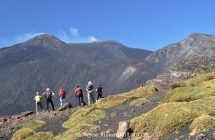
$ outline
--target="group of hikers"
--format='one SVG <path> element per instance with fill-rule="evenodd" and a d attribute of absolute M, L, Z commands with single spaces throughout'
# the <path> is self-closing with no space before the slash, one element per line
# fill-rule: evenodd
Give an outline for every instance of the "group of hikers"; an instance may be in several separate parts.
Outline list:
<path fill-rule="evenodd" d="M 46 107 L 49 112 L 49 104 L 51 104 L 53 112 L 55 110 L 54 105 L 52 98 L 55 94 L 55 93 L 48 88 L 47 88 L 45 92 L 40 95 L 40 93 L 38 92 L 36 92 L 36 95 L 34 99 L 36 103 L 36 112 L 38 112 L 38 106 L 43 109 L 42 100 L 42 96 L 44 96 L 46 101 Z M 90 81 L 89 81 L 86 87 L 88 103 L 89 106 L 91 103 L 91 99 L 93 103 L 95 102 L 94 93 L 93 94 L 94 88 L 93 83 Z M 80 107 L 82 103 L 84 107 L 86 105 L 87 105 L 84 100 L 84 96 L 82 88 L 78 85 L 77 85 L 75 89 L 75 95 L 78 99 L 79 105 Z M 67 94 L 64 88 L 61 88 L 59 92 L 60 106 L 62 107 L 65 101 L 66 95 Z M 97 96 L 97 100 L 101 98 L 102 98 L 103 88 L 100 83 L 100 85 L 96 88 Z"/>

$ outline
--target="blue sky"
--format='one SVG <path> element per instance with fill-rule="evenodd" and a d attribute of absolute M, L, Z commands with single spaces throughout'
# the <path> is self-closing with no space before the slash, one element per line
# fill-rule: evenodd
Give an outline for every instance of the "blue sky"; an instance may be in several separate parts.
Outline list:
<path fill-rule="evenodd" d="M 215 34 L 215 8 L 214 10 L 215 0 L 0 0 L 0 47 L 5 47 L 17 43 L 22 42 L 34 36 L 44 32 L 53 34 L 66 42 L 90 42 L 98 40 L 116 40 L 130 47 L 147 49 L 150 50 L 156 50 L 170 44 L 181 40 L 193 32 L 198 32 L 208 34 Z"/>

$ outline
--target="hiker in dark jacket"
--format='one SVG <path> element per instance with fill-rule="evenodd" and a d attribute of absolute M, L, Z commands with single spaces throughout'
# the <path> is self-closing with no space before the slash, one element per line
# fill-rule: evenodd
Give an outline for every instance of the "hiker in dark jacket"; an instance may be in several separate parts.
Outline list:
<path fill-rule="evenodd" d="M 54 112 L 55 108 L 54 110 L 54 104 L 52 100 L 53 95 L 54 97 L 54 92 L 53 92 L 48 88 L 45 90 L 47 91 L 42 94 L 45 96 L 46 100 L 47 109 L 49 112 L 49 102 L 51 105 Z"/>
<path fill-rule="evenodd" d="M 101 85 L 101 84 L 96 88 L 97 94 L 97 100 L 101 98 L 102 98 L 103 88 Z"/>
<path fill-rule="evenodd" d="M 83 99 L 83 90 L 79 87 L 81 86 L 77 85 L 75 90 L 75 94 L 78 99 L 79 102 L 79 106 L 81 106 L 81 102 L 85 107 L 86 104 Z"/>

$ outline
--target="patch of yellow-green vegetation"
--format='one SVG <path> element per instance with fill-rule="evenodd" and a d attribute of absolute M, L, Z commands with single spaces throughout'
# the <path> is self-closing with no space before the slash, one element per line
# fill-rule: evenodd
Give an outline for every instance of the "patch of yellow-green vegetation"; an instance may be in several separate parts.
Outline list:
<path fill-rule="evenodd" d="M 185 81 L 185 84 L 188 86 L 199 86 L 203 83 L 202 82 L 213 80 L 215 79 L 215 72 L 212 73 L 202 74 L 196 76 L 195 78 Z"/>
<path fill-rule="evenodd" d="M 139 98 L 139 99 L 133 101 L 128 105 L 135 107 L 141 106 L 149 102 L 147 99 L 143 98 Z"/>
<path fill-rule="evenodd" d="M 109 96 L 105 98 L 101 99 L 96 102 L 96 107 L 101 108 L 110 108 L 123 104 L 129 100 L 129 97 L 121 95 L 111 95 L 113 96 Z"/>
<path fill-rule="evenodd" d="M 144 86 L 146 87 L 141 87 L 136 89 L 129 92 L 116 95 L 108 96 L 107 98 L 101 99 L 96 102 L 96 107 L 101 108 L 111 108 L 121 105 L 125 103 L 130 99 L 134 99 L 147 97 L 152 96 L 158 92 L 156 88 L 152 86 Z"/>
<path fill-rule="evenodd" d="M 36 134 L 35 130 L 34 130 L 30 128 L 24 128 L 17 130 L 13 135 L 11 139 L 12 140 L 21 140 L 25 139 L 30 136 L 34 134 L 35 132 Z"/>
<path fill-rule="evenodd" d="M 103 109 L 89 108 L 80 108 L 80 109 L 75 112 L 75 113 L 70 116 L 69 120 L 67 120 L 67 121 L 63 123 L 63 127 L 66 128 L 70 128 L 78 125 L 87 124 L 91 124 L 97 121 L 104 119 L 111 114 Z"/>
<path fill-rule="evenodd" d="M 195 135 L 208 130 L 211 128 L 215 127 L 215 117 L 209 116 L 211 115 L 204 114 L 194 119 L 190 126 L 190 129 L 193 131 L 189 134 L 191 135 Z"/>
<path fill-rule="evenodd" d="M 91 124 L 84 124 L 82 125 L 77 125 L 67 130 L 61 134 L 55 137 L 54 140 L 77 140 L 83 137 L 85 137 L 91 135 L 93 133 L 97 132 L 100 128 L 101 127 Z"/>
<path fill-rule="evenodd" d="M 131 128 L 137 133 L 142 133 L 146 132 L 160 136 L 164 136 L 170 133 L 180 130 L 183 126 L 187 126 L 189 124 L 197 117 L 202 114 L 206 113 L 210 115 L 215 113 L 215 97 L 207 97 L 202 99 L 201 99 L 190 102 L 175 102 L 165 103 L 158 106 L 152 110 L 147 113 L 135 118 L 131 120 Z"/>
<path fill-rule="evenodd" d="M 206 81 L 205 81 L 201 83 L 200 87 L 209 88 L 214 88 L 215 90 L 215 86 L 214 82 L 215 84 L 215 79 L 212 80 Z"/>
<path fill-rule="evenodd" d="M 215 96 L 215 89 L 208 88 L 196 87 L 180 87 L 169 91 L 167 95 L 164 100 L 164 102 L 187 102 L 195 100 L 204 98 L 205 97 L 211 96 Z"/>
<path fill-rule="evenodd" d="M 94 107 L 96 106 L 92 106 L 90 107 L 86 107 L 80 108 L 74 113 L 70 116 L 69 120 L 63 123 L 63 127 L 66 128 L 68 128 L 68 130 L 67 130 L 61 134 L 55 137 L 54 139 L 59 140 L 70 140 L 71 138 L 76 139 L 78 139 L 82 137 L 87 136 L 98 131 L 100 128 L 100 127 L 93 124 L 94 123 L 97 121 L 105 119 L 112 114 L 111 113 L 111 112 L 106 111 L 105 109 L 99 109 Z"/>
<path fill-rule="evenodd" d="M 40 132 L 36 133 L 26 138 L 25 140 L 52 140 L 53 138 L 53 134 L 50 132 Z"/>
<path fill-rule="evenodd" d="M 27 123 L 22 127 L 26 128 L 30 128 L 35 130 L 45 125 L 45 122 L 40 120 L 31 120 L 31 121 Z"/>
<path fill-rule="evenodd" d="M 122 95 L 129 97 L 131 99 L 138 98 L 142 98 L 151 96 L 155 95 L 158 91 L 155 87 L 151 86 L 144 86 L 146 87 L 141 87 L 131 91 L 127 93 L 121 94 Z"/>

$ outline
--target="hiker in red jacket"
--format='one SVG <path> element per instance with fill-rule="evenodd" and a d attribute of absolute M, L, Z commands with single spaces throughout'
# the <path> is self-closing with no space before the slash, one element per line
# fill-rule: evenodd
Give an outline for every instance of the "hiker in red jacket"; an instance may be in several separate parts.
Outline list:
<path fill-rule="evenodd" d="M 85 107 L 86 104 L 83 99 L 83 92 L 79 85 L 77 85 L 75 90 L 75 94 L 78 99 L 79 103 L 79 106 L 81 106 L 81 102 Z"/>
<path fill-rule="evenodd" d="M 60 106 L 62 107 L 64 103 L 64 100 L 66 96 L 66 92 L 64 88 L 61 88 L 59 92 L 60 100 Z"/>

